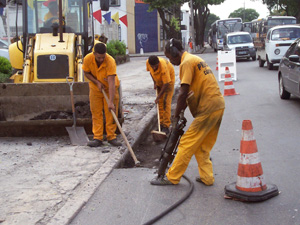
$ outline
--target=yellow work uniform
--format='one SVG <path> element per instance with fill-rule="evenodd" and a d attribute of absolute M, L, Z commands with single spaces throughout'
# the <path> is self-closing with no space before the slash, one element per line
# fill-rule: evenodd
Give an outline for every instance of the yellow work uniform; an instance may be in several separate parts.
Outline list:
<path fill-rule="evenodd" d="M 217 82 L 209 66 L 200 57 L 184 52 L 181 59 L 180 70 L 180 76 L 181 84 L 188 84 L 190 93 L 194 93 L 187 99 L 187 103 L 194 118 L 194 120 L 181 139 L 178 148 L 178 152 L 171 167 L 166 175 L 169 181 L 175 184 L 179 183 L 182 175 L 183 175 L 193 155 L 195 155 L 198 165 L 201 181 L 207 185 L 212 185 L 214 182 L 213 167 L 210 158 L 210 152 L 216 141 L 225 106 L 225 102 L 220 90 Z"/>
<path fill-rule="evenodd" d="M 53 17 L 57 16 L 58 15 L 54 15 L 50 12 L 48 12 L 44 17 L 44 21 L 46 21 Z"/>
<path fill-rule="evenodd" d="M 117 127 L 115 123 L 112 115 L 108 108 L 108 105 L 105 99 L 103 94 L 94 83 L 90 81 L 89 86 L 90 94 L 89 92 L 90 106 L 92 117 L 93 129 L 94 139 L 103 140 L 103 109 L 105 114 L 105 127 L 107 136 L 107 140 L 112 140 L 116 138 L 115 132 Z M 98 67 L 93 53 L 89 53 L 89 54 L 85 56 L 82 68 L 85 72 L 89 72 L 98 80 L 104 85 L 104 89 L 109 99 L 109 93 L 108 76 L 115 76 L 115 87 L 116 87 L 114 99 L 114 103 L 116 110 L 116 115 L 117 117 L 119 98 L 118 88 L 119 86 L 119 80 L 116 71 L 116 63 L 113 57 L 108 54 L 106 54 L 105 58 L 100 67 Z"/>
<path fill-rule="evenodd" d="M 153 69 L 150 65 L 147 59 L 146 66 L 147 71 L 150 71 L 152 77 L 157 87 L 158 93 L 159 93 L 163 85 L 169 83 L 169 87 L 165 90 L 158 103 L 159 106 L 160 124 L 168 128 L 170 126 L 171 122 L 171 107 L 172 99 L 174 91 L 175 79 L 175 74 L 173 65 L 167 60 L 163 58 L 159 57 L 158 56 L 159 62 L 159 64 L 157 69 L 155 72 Z"/>

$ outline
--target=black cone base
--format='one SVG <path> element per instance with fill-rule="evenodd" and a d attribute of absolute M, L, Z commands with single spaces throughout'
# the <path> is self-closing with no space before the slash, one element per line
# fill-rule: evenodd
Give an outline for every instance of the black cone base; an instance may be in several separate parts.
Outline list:
<path fill-rule="evenodd" d="M 277 186 L 273 184 L 267 184 L 267 189 L 263 191 L 257 192 L 249 192 L 241 191 L 236 188 L 236 182 L 225 186 L 224 191 L 225 189 L 225 195 L 229 197 L 233 198 L 237 200 L 249 202 L 257 202 L 264 201 L 278 195 L 279 193 Z"/>

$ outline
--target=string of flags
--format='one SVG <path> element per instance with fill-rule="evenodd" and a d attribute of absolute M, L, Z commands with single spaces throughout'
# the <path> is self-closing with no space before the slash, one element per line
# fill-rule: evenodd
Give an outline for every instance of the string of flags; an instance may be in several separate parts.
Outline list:
<path fill-rule="evenodd" d="M 105 13 L 107 14 L 102 15 L 102 13 L 101 9 L 93 13 L 94 18 L 101 24 L 102 24 L 102 17 L 106 20 L 108 24 L 111 24 L 111 21 L 114 20 L 119 26 L 120 22 L 118 21 L 121 21 L 126 27 L 128 26 L 127 19 L 127 15 L 125 15 L 121 17 L 119 17 L 119 12 L 115 13 L 116 14 L 111 15 L 111 12 Z"/>

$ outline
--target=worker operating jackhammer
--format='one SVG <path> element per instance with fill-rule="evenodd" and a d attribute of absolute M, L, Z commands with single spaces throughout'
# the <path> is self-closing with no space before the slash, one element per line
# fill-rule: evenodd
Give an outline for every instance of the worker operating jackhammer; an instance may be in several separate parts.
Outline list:
<path fill-rule="evenodd" d="M 188 106 L 194 119 L 187 131 L 183 135 L 180 140 L 178 147 L 178 151 L 172 165 L 165 176 L 159 176 L 151 181 L 151 185 L 174 185 L 179 183 L 193 155 L 195 155 L 198 165 L 198 169 L 200 177 L 196 177 L 196 181 L 201 182 L 208 186 L 214 183 L 213 167 L 210 158 L 210 152 L 215 144 L 225 107 L 225 103 L 217 82 L 215 77 L 207 63 L 201 58 L 184 51 L 181 42 L 175 39 L 171 39 L 166 45 L 164 53 L 173 65 L 180 65 L 180 77 L 181 85 L 172 124 L 172 129 L 174 129 L 173 124 L 180 120 L 180 114 Z"/>

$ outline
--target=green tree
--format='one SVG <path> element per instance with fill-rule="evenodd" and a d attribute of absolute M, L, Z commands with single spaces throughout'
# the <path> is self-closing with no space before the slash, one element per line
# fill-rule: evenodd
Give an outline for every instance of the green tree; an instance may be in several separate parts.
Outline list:
<path fill-rule="evenodd" d="M 236 10 L 231 13 L 230 12 L 229 18 L 234 18 L 239 17 L 243 19 L 243 22 L 249 22 L 253 20 L 258 18 L 259 17 L 259 13 L 257 13 L 257 11 L 253 9 L 248 9 L 240 8 Z"/>
<path fill-rule="evenodd" d="M 7 81 L 8 79 L 12 74 L 12 68 L 10 62 L 7 58 L 0 56 L 0 83 L 3 83 Z"/>
<path fill-rule="evenodd" d="M 194 27 L 195 35 L 195 45 L 198 45 L 203 46 L 204 44 L 204 38 L 205 30 L 209 15 L 210 15 L 209 5 L 217 5 L 222 3 L 226 0 L 195 0 L 191 1 L 193 2 Z"/>
<path fill-rule="evenodd" d="M 298 23 L 300 23 L 300 1 L 298 0 L 262 0 L 263 3 L 267 5 L 269 12 L 270 10 L 270 15 L 272 15 L 277 12 L 281 13 L 279 14 L 281 15 L 283 14 L 287 16 L 295 16 L 297 19 Z M 286 13 L 283 13 L 284 12 Z"/>
<path fill-rule="evenodd" d="M 166 32 L 167 38 L 166 36 L 167 39 L 174 38 L 180 39 L 181 37 L 180 32 L 180 28 L 178 31 L 178 24 L 174 19 L 178 20 L 179 22 L 180 14 L 180 7 L 184 2 L 184 0 L 142 0 L 146 3 L 149 3 L 149 11 L 156 9 L 158 12 L 162 21 L 163 30 Z M 167 13 L 172 11 L 173 15 L 173 16 L 171 20 L 167 20 Z"/>

